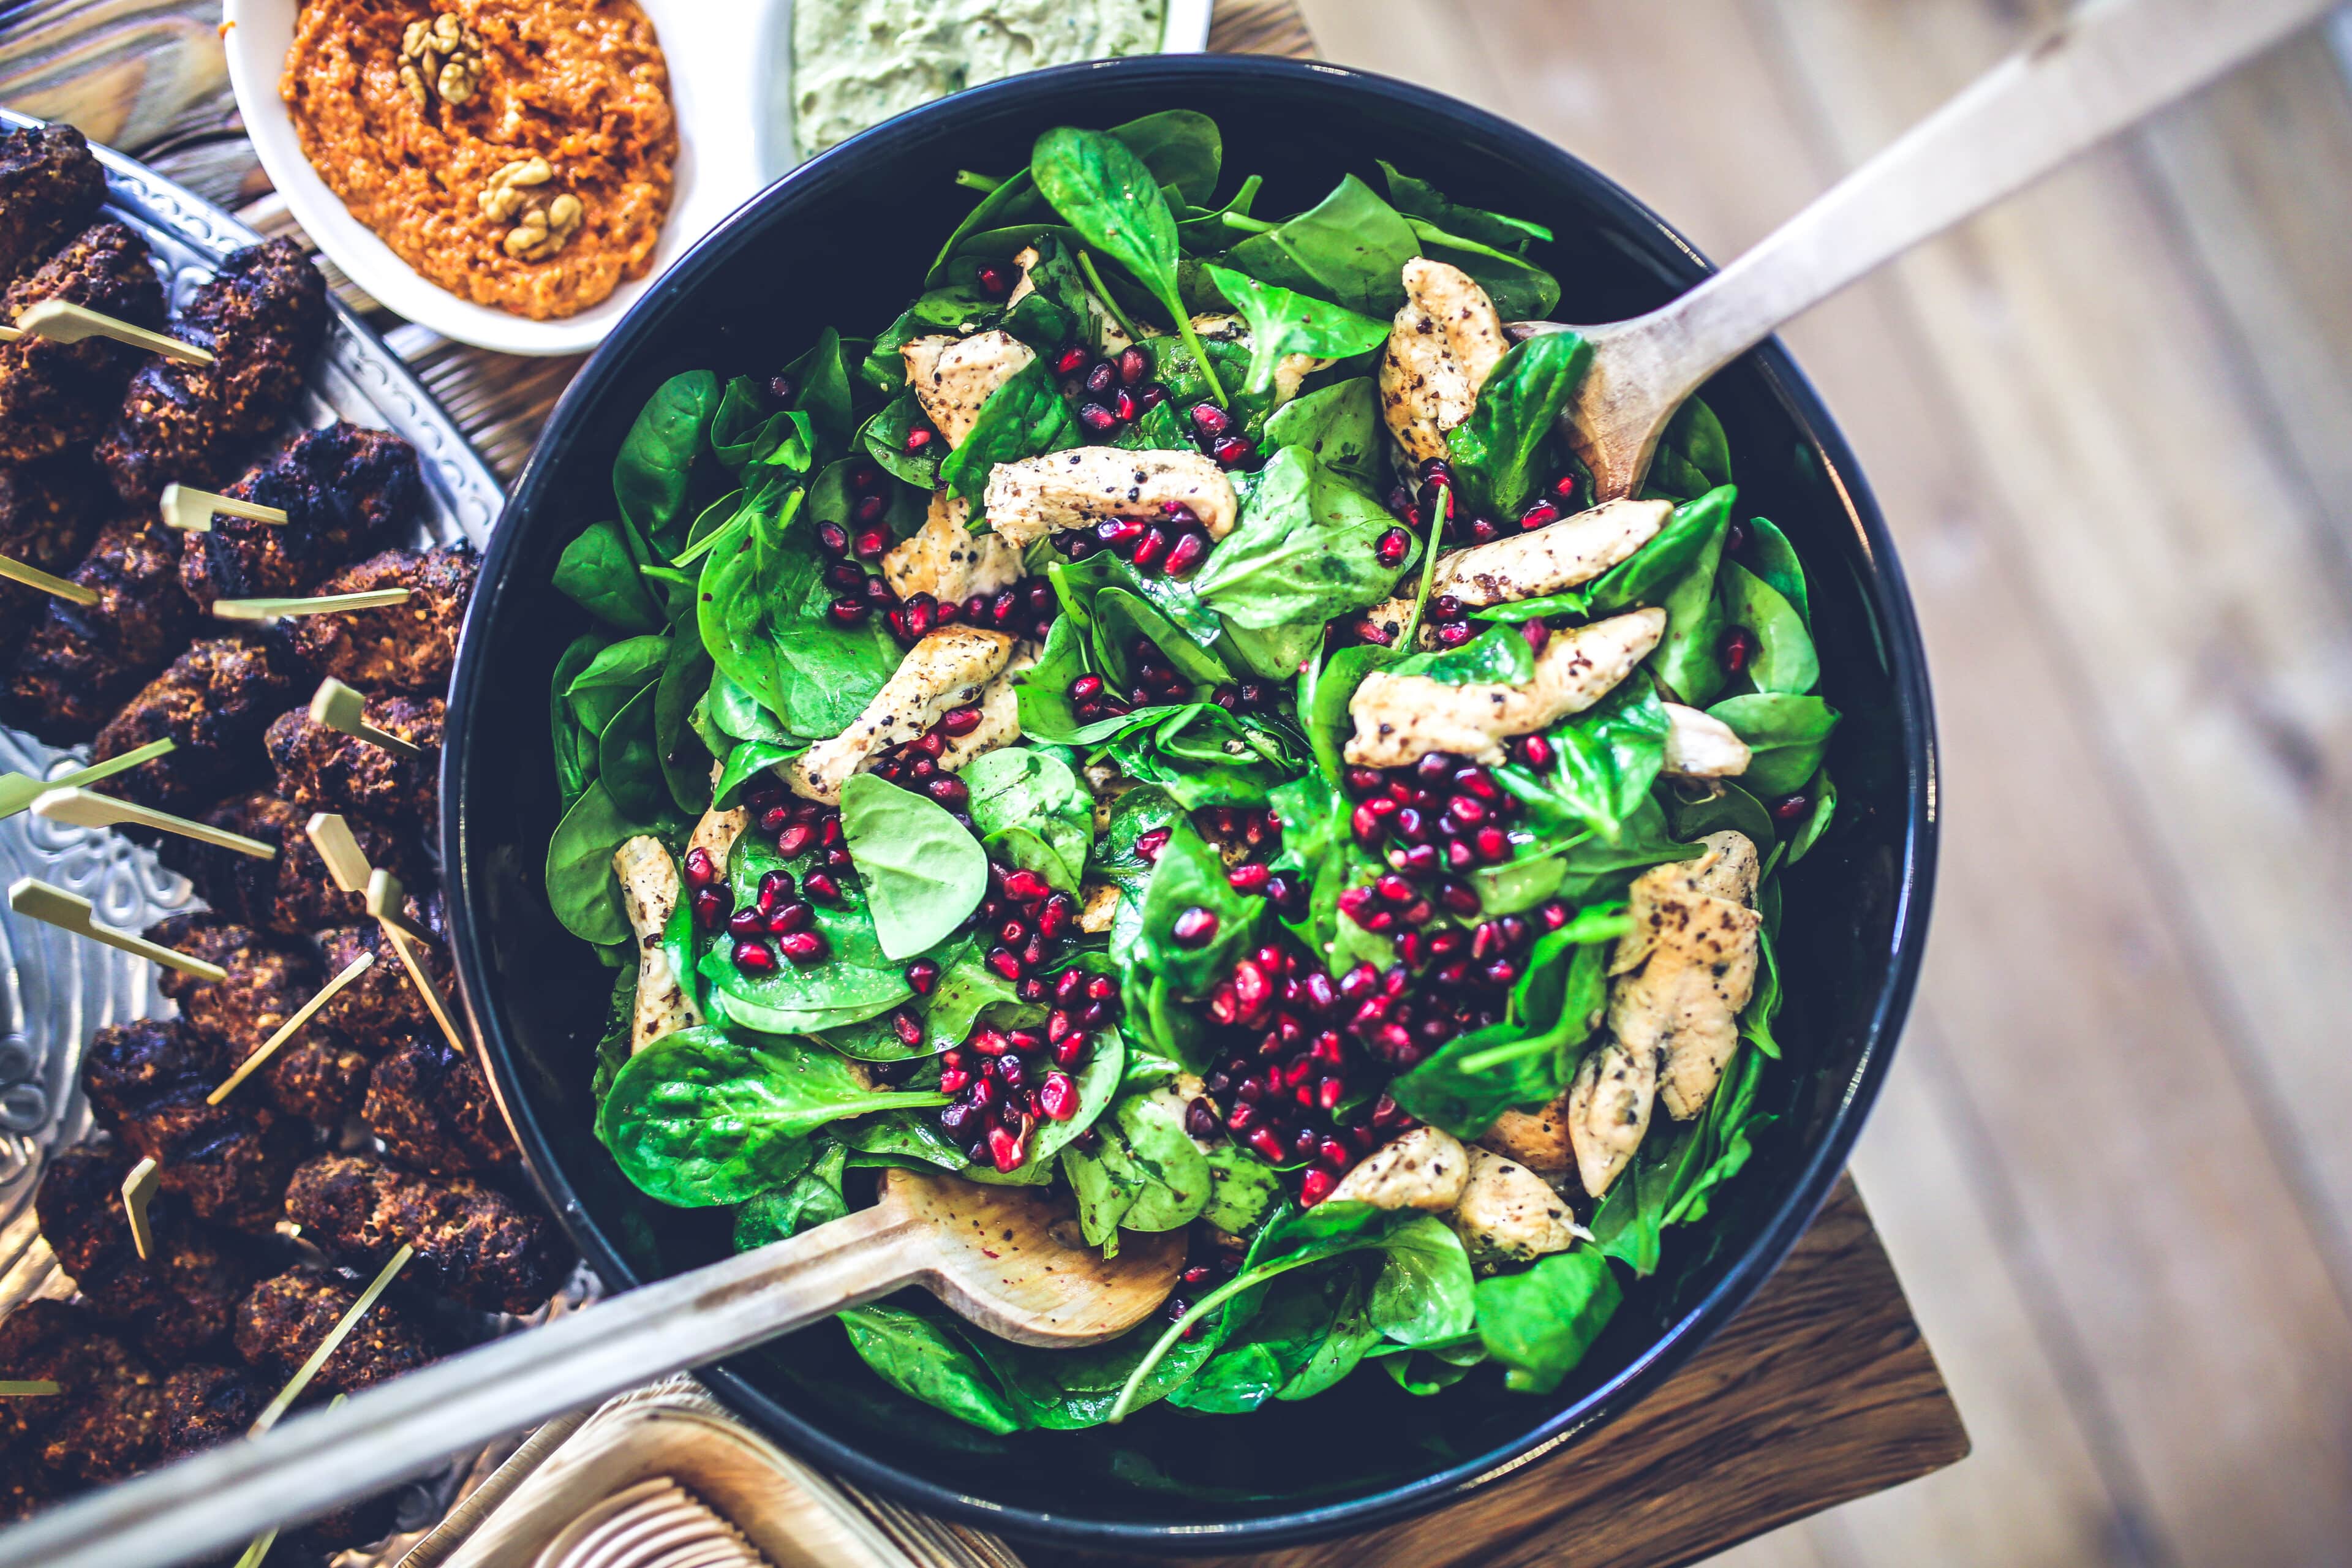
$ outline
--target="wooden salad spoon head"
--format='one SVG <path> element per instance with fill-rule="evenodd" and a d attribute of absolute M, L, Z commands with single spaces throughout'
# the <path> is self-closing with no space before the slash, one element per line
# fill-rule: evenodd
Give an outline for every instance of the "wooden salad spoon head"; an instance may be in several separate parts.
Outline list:
<path fill-rule="evenodd" d="M 2103 139 L 2189 93 L 2332 9 L 2338 0 L 2091 0 L 1899 138 L 1738 259 L 1665 307 L 1639 318 L 1591 326 L 1534 321 L 1509 324 L 1514 339 L 1570 329 L 1591 344 L 1591 361 L 1562 419 L 1571 443 L 1594 477 L 1596 501 L 1636 494 L 1669 418 L 1709 376 L 1795 316 L 1911 247 L 2028 184 Z"/>
<path fill-rule="evenodd" d="M 1039 1188 L 989 1185 L 895 1170 L 886 1173 L 879 1203 L 781 1242 L 626 1292 L 361 1392 L 340 1405 L 287 1420 L 258 1437 L 215 1448 L 44 1513 L 0 1534 L 0 1568 L 118 1568 L 194 1560 L 242 1543 L 264 1527 L 304 1518 L 425 1469 L 446 1457 L 683 1368 L 705 1364 L 908 1285 L 919 1285 L 984 1331 L 1026 1345 L 1075 1349 L 1118 1337 L 1155 1312 L 1173 1289 L 1185 1256 L 1184 1232 L 1124 1236 L 1115 1260 L 1086 1247 L 1067 1206 Z"/>

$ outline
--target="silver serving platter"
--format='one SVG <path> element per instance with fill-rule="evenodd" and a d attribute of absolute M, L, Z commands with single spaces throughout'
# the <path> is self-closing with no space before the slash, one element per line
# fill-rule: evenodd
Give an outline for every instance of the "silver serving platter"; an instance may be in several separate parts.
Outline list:
<path fill-rule="evenodd" d="M 157 968 L 144 961 L 0 910 L 0 1315 L 33 1297 L 65 1293 L 65 1281 L 37 1231 L 32 1201 L 46 1156 L 87 1136 L 92 1124 L 78 1084 L 80 1044 L 100 1025 L 174 1011 L 156 989 Z M 341 303 L 331 300 L 332 321 L 294 423 L 309 428 L 341 419 L 396 432 L 416 447 L 428 492 L 430 516 L 412 542 L 485 542 L 505 500 L 499 482 L 459 430 L 381 339 Z M 193 901 L 188 883 L 115 833 L 52 824 L 26 813 L 0 821 L 0 882 L 33 875 L 90 899 L 101 921 L 134 931 Z M 110 191 L 103 215 L 140 232 L 152 248 L 175 310 L 228 253 L 264 238 L 224 211 L 108 148 L 93 146 Z M 56 751 L 18 731 L 0 727 L 0 768 L 47 778 L 87 763 L 87 749 Z M 0 109 L 0 127 L 22 130 L 43 122 Z"/>

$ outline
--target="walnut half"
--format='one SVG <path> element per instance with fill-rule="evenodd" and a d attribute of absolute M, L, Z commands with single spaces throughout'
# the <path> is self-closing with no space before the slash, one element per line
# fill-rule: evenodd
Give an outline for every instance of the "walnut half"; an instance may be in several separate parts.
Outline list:
<path fill-rule="evenodd" d="M 503 239 L 503 247 L 508 254 L 524 261 L 537 262 L 552 258 L 582 226 L 585 210 L 577 197 L 567 193 L 558 195 L 544 208 L 533 207 L 524 213 L 520 221 Z"/>
<path fill-rule="evenodd" d="M 462 105 L 477 95 L 483 69 L 482 46 L 478 37 L 452 13 L 440 13 L 410 23 L 404 31 L 398 76 L 403 86 L 420 110 L 436 95 L 449 106 Z"/>

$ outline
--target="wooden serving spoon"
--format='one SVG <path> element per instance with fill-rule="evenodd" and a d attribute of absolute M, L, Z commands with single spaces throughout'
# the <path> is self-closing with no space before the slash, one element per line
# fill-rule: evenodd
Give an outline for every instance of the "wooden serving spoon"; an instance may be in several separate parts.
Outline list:
<path fill-rule="evenodd" d="M 366 1390 L 336 1406 L 287 1421 L 257 1437 L 212 1449 L 0 1531 L 0 1565 L 19 1568 L 117 1568 L 190 1560 L 244 1542 L 262 1527 L 307 1516 L 423 1470 L 447 1456 L 680 1369 L 707 1363 L 912 1283 L 988 1332 L 1025 1345 L 1076 1349 L 1117 1337 L 1154 1313 L 1174 1288 L 1186 1249 L 1183 1232 L 1125 1236 L 1113 1261 L 1085 1246 L 1074 1216 L 1042 1191 L 887 1171 L 878 1204 L 783 1241 L 641 1288 Z"/>
<path fill-rule="evenodd" d="M 1597 502 L 1637 493 L 1668 419 L 1708 377 L 1787 321 L 1900 254 L 2026 185 L 2105 138 L 2203 85 L 2332 9 L 2340 0 L 2093 0 L 1910 130 L 1738 259 L 1669 305 L 1642 317 L 1594 326 L 1517 321 L 1507 329 L 1517 339 L 1570 329 L 1592 345 L 1590 365 L 1562 420 L 1570 442 L 1593 476 Z"/>

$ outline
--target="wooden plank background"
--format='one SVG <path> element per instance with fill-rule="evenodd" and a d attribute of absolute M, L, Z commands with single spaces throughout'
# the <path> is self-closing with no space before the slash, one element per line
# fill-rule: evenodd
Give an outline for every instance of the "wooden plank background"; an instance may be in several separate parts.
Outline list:
<path fill-rule="evenodd" d="M 1878 1564 L 2311 1564 L 2352 1559 L 2352 879 L 2345 876 L 2352 756 L 2352 98 L 2325 37 L 2315 32 L 1821 310 L 1786 335 L 1854 443 L 1903 546 L 1934 664 L 1944 745 L 1947 835 L 1936 927 L 1915 1021 L 1855 1167 L 1977 1446 L 1965 1464 L 1768 1537 L 1723 1560 L 1748 1568 Z M 1301 0 L 1325 55 L 1473 99 L 1550 135 L 1648 199 L 1719 260 L 1738 252 L 2054 15 L 2058 0 Z"/>

